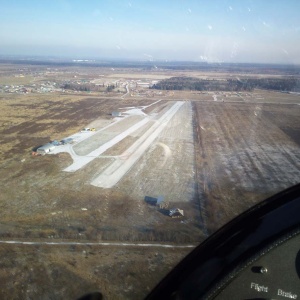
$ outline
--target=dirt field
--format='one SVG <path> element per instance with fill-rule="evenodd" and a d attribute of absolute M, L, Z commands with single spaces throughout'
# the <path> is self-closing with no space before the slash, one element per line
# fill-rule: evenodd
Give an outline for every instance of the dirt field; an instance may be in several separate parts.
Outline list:
<path fill-rule="evenodd" d="M 174 267 L 174 262 L 178 261 L 188 253 L 190 249 L 171 249 L 153 248 L 147 249 L 139 247 L 88 246 L 72 245 L 68 246 L 16 245 L 0 245 L 0 255 L 6 259 L 1 261 L 0 278 L 1 282 L 0 299 L 63 299 L 76 299 L 88 293 L 97 291 L 103 293 L 106 299 L 143 299 L 166 273 Z"/>
<path fill-rule="evenodd" d="M 258 90 L 251 92 L 216 92 L 164 91 L 147 97 L 148 89 L 144 89 L 143 97 L 128 94 L 108 93 L 34 93 L 24 94 L 0 93 L 0 234 L 1 240 L 46 241 L 150 243 L 178 245 L 196 245 L 229 220 L 254 204 L 279 191 L 300 181 L 300 95 Z M 192 249 L 136 247 L 71 246 L 21 245 L 0 245 L 1 258 L 1 299 L 10 293 L 19 299 L 23 295 L 29 298 L 44 298 L 46 291 L 35 284 L 38 280 L 37 274 L 46 274 L 46 280 L 54 290 L 47 295 L 58 299 L 63 295 L 72 298 L 82 290 L 104 290 L 108 299 L 141 299 L 154 286 L 169 269 Z M 44 82 L 57 77 L 59 82 L 75 77 L 79 80 L 95 80 L 100 77 L 109 81 L 114 79 L 154 80 L 170 76 L 193 75 L 192 71 L 149 72 L 142 70 L 111 70 L 107 68 L 93 69 L 68 68 L 54 71 L 27 67 L 24 81 Z M 31 156 L 31 150 L 54 139 L 59 140 L 78 133 L 83 127 L 95 127 L 97 131 L 81 142 L 70 146 L 76 156 L 84 157 L 95 153 L 90 162 L 73 172 L 63 171 L 73 164 L 72 156 L 67 152 L 35 157 Z M 129 150 L 151 129 L 162 129 L 117 183 L 108 189 L 90 184 L 118 160 L 127 161 L 131 154 Z M 169 203 L 169 208 L 176 207 L 184 209 L 184 219 L 173 219 L 166 215 L 166 211 L 145 203 L 144 196 L 161 196 Z M 125 112 L 131 109 L 143 111 L 146 115 L 131 115 L 118 123 L 111 117 L 111 112 L 117 110 Z M 124 132 L 128 134 L 97 156 L 95 151 Z M 14 78 L 14 68 L 7 66 L 0 73 L 6 80 Z M 181 103 L 170 119 L 161 119 L 176 103 Z M 132 126 L 147 118 L 147 122 L 137 129 L 127 132 Z M 72 292 L 64 287 L 72 285 L 75 281 L 80 282 Z M 223 77 L 229 74 L 218 72 L 206 75 Z M 201 72 L 195 72 L 195 76 L 206 76 Z"/>
<path fill-rule="evenodd" d="M 207 227 L 213 231 L 229 219 L 232 214 L 237 214 L 256 202 L 299 182 L 300 178 L 300 156 L 299 147 L 300 125 L 299 121 L 300 111 L 299 105 L 265 104 L 261 105 L 234 103 L 200 103 L 194 102 L 196 117 L 198 148 L 197 155 L 199 192 L 205 200 L 202 204 L 203 209 L 206 213 Z"/>

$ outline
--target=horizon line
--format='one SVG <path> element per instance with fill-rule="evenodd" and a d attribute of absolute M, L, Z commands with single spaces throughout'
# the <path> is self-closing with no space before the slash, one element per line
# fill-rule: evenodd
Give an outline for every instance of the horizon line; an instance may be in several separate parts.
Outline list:
<path fill-rule="evenodd" d="M 75 56 L 42 55 L 32 55 L 24 54 L 26 55 L 16 54 L 0 54 L 0 63 L 11 60 L 33 62 L 56 62 L 72 64 L 84 65 L 102 63 L 112 63 L 116 62 L 133 63 L 142 63 L 150 65 L 157 63 L 190 63 L 208 65 L 227 65 L 231 64 L 236 65 L 250 65 L 289 66 L 300 66 L 300 64 L 295 63 L 277 62 L 249 62 L 245 61 L 243 62 L 221 61 L 204 61 L 194 60 L 172 59 L 168 60 L 168 59 L 143 60 L 143 59 L 124 58 L 120 57 L 116 58 L 103 57 L 79 56 L 73 55 Z"/>

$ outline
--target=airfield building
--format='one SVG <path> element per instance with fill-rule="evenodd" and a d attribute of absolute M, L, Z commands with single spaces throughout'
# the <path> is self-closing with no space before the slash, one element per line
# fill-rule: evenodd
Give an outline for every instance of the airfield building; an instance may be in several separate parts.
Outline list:
<path fill-rule="evenodd" d="M 157 203 L 157 198 L 148 196 L 144 196 L 146 197 L 144 199 L 146 203 L 152 205 L 156 205 Z"/>
<path fill-rule="evenodd" d="M 36 152 L 39 154 L 44 155 L 47 153 L 48 153 L 54 150 L 55 149 L 55 145 L 52 144 L 52 143 L 48 143 L 38 148 Z"/>
<path fill-rule="evenodd" d="M 144 199 L 147 204 L 160 206 L 164 201 L 164 197 L 163 196 L 155 197 L 145 196 L 145 198 Z"/>
<path fill-rule="evenodd" d="M 180 218 L 184 216 L 184 211 L 178 208 L 173 208 L 175 209 L 171 209 L 169 212 L 169 216 L 173 218 Z"/>

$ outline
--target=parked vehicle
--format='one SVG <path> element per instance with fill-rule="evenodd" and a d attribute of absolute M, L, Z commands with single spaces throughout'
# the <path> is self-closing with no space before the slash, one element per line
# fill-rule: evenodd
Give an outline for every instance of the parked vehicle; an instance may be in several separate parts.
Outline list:
<path fill-rule="evenodd" d="M 88 132 L 92 130 L 89 128 L 84 128 L 80 131 L 83 132 Z"/>

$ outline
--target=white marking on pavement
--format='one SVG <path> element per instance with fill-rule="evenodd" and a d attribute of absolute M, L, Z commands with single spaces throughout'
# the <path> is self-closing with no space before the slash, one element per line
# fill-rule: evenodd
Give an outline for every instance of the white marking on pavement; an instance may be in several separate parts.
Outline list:
<path fill-rule="evenodd" d="M 130 147 L 122 154 L 126 156 L 126 160 L 123 160 L 121 155 L 120 159 L 115 161 L 107 168 L 95 179 L 90 183 L 93 185 L 98 187 L 109 188 L 113 187 L 116 183 L 120 181 L 122 178 L 132 167 L 140 158 L 162 131 L 178 110 L 184 103 L 183 101 L 178 101 L 153 125 Z"/>

